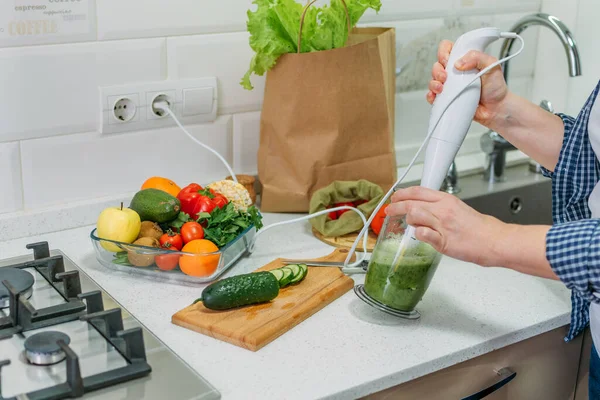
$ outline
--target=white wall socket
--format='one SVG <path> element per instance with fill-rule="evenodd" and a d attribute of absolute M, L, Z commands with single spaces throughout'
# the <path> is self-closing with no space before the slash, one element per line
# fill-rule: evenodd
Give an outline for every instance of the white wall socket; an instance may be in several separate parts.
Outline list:
<path fill-rule="evenodd" d="M 101 133 L 112 133 L 159 128 L 176 125 L 169 115 L 158 116 L 152 109 L 152 103 L 158 97 L 167 99 L 173 112 L 183 125 L 210 122 L 215 120 L 217 116 L 218 90 L 216 77 L 140 83 L 126 85 L 99 87 L 101 109 L 99 129 Z"/>

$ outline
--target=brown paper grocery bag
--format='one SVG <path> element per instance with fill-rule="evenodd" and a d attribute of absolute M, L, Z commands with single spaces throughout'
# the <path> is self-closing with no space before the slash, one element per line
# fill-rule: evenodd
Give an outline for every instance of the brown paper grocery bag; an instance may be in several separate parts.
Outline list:
<path fill-rule="evenodd" d="M 280 57 L 276 66 L 267 73 L 264 101 L 261 116 L 258 167 L 259 178 L 262 185 L 261 209 L 266 212 L 307 212 L 312 193 L 336 181 L 351 181 L 364 179 L 377 184 L 387 191 L 397 179 L 394 146 L 395 44 L 395 31 L 391 28 L 355 28 L 349 37 L 347 47 L 325 51 L 297 54 L 286 54 Z"/>

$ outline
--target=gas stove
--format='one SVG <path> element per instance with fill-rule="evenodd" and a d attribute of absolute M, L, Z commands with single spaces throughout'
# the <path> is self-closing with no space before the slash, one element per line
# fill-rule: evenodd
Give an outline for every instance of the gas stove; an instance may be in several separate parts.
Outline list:
<path fill-rule="evenodd" d="M 59 250 L 50 251 L 47 241 L 26 245 L 34 254 L 0 261 L 0 400 L 15 399 L 28 399 L 32 400 L 74 398 L 97 399 L 220 399 L 220 393 L 188 366 L 115 301 Z"/>

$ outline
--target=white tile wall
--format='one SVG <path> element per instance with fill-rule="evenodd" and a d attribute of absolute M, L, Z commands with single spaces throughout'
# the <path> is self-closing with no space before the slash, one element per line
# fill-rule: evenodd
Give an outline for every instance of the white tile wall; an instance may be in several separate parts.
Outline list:
<path fill-rule="evenodd" d="M 512 78 L 526 76 L 532 77 L 534 75 L 538 36 L 540 28 L 533 26 L 523 31 L 521 35 L 525 42 L 525 48 L 521 54 L 509 62 L 509 86 Z M 509 30 L 516 22 L 529 13 L 515 13 L 511 14 L 503 14 L 492 17 L 492 25 L 502 30 Z M 490 46 L 487 52 L 495 57 L 499 57 L 503 40 L 498 40 Z M 519 47 L 519 42 L 515 41 L 513 45 L 513 50 L 511 54 L 515 52 Z"/>
<path fill-rule="evenodd" d="M 21 176 L 21 164 L 19 146 L 19 142 L 10 142 L 6 143 L 0 143 L 0 185 L 3 189 L 0 192 L 0 213 L 12 212 L 22 208 L 23 200 L 23 192 Z"/>
<path fill-rule="evenodd" d="M 228 174 L 225 166 L 221 167 L 215 156 L 194 143 L 177 128 L 127 134 L 103 135 L 95 133 L 71 135 L 22 141 L 24 203 L 27 210 L 63 203 L 67 199 L 74 201 L 90 198 L 109 196 L 136 191 L 149 176 L 163 176 L 172 179 L 182 187 L 194 181 L 203 183 L 225 178 Z M 197 138 L 212 147 L 226 158 L 228 162 L 232 162 L 231 145 L 232 117 L 223 115 L 213 124 L 189 126 L 188 130 Z"/>
<path fill-rule="evenodd" d="M 248 44 L 249 36 L 246 32 L 215 35 L 203 35 L 167 38 L 169 77 L 173 79 L 181 79 L 211 76 L 217 76 L 219 85 L 219 113 L 224 114 L 260 110 L 264 91 L 264 77 L 253 76 L 251 80 L 254 86 L 252 91 L 245 90 L 240 84 L 241 79 L 248 69 L 253 53 Z"/>
<path fill-rule="evenodd" d="M 436 17 L 446 17 L 458 15 L 492 15 L 502 13 L 538 11 L 543 0 L 430 0 L 412 1 L 382 0 L 382 8 L 378 14 L 373 11 L 368 10 L 364 17 L 364 22 L 420 19 Z"/>
<path fill-rule="evenodd" d="M 23 1 L 0 1 L 0 47 L 68 43 L 96 40 L 96 0 L 81 0 L 68 2 L 50 1 L 39 1 L 35 2 Z"/>
<path fill-rule="evenodd" d="M 582 60 L 582 76 L 574 78 L 563 78 L 568 80 L 568 102 L 566 111 L 572 115 L 577 115 L 580 110 L 600 79 L 600 52 L 598 52 L 598 39 L 600 36 L 600 29 L 598 25 L 598 18 L 600 15 L 600 3 L 596 0 L 579 0 L 576 24 L 572 27 Z M 566 60 L 561 60 L 562 64 L 566 64 Z M 562 57 L 559 53 L 558 57 Z"/>
<path fill-rule="evenodd" d="M 163 36 L 187 35 L 220 32 L 242 31 L 246 30 L 246 12 L 251 6 L 251 0 L 221 0 L 217 1 L 199 0 L 174 0 L 164 1 L 142 0 L 98 0 L 98 36 L 100 40 Z"/>
<path fill-rule="evenodd" d="M 505 12 L 510 11 L 521 11 L 538 10 L 541 6 L 542 0 L 454 0 L 454 5 L 456 10 L 461 12 L 497 14 L 501 9 Z"/>
<path fill-rule="evenodd" d="M 257 174 L 257 154 L 259 146 L 260 132 L 260 112 L 252 112 L 248 113 L 238 114 L 233 117 L 233 149 L 234 169 L 236 173 L 245 174 Z"/>
<path fill-rule="evenodd" d="M 23 45 L 48 43 L 44 37 L 18 42 L 0 42 L 0 185 L 9 189 L 0 193 L 0 214 L 24 209 L 30 212 L 67 203 L 121 196 L 136 190 L 144 179 L 151 175 L 164 175 L 184 185 L 193 180 L 207 181 L 224 177 L 227 173 L 210 154 L 195 146 L 176 128 L 110 135 L 98 134 L 98 86 L 148 81 L 216 76 L 219 82 L 219 118 L 214 124 L 191 126 L 190 130 L 198 137 L 213 145 L 233 163 L 237 172 L 255 173 L 260 125 L 260 115 L 265 77 L 251 77 L 256 89 L 247 92 L 239 84 L 253 54 L 249 46 L 245 23 L 252 0 L 222 0 L 218 2 L 191 0 L 152 1 L 142 0 L 88 0 L 91 26 L 85 36 L 72 34 L 59 37 L 66 44 L 30 46 Z M 538 11 L 542 0 L 429 0 L 413 1 L 383 0 L 381 13 L 367 12 L 362 22 L 369 25 L 392 26 L 396 28 L 399 50 L 415 45 L 428 65 L 417 65 L 411 73 L 417 89 L 430 72 L 429 56 L 435 53 L 439 39 L 446 31 L 457 37 L 461 30 L 479 26 L 497 25 L 504 29 L 523 14 Z M 397 133 L 400 158 L 413 153 L 425 133 L 429 115 L 429 107 L 424 98 L 424 91 L 412 89 L 397 95 Z M 513 63 L 510 86 L 530 97 L 535 49 L 535 31 L 527 32 L 528 52 Z M 478 137 L 485 128 L 474 124 L 462 152 L 478 152 Z M 570 0 L 574 3 L 594 0 Z M 538 48 L 537 57 L 544 52 Z"/>
<path fill-rule="evenodd" d="M 0 93 L 0 142 L 96 130 L 98 125 L 99 111 L 98 86 L 148 80 L 160 80 L 166 77 L 165 39 L 145 39 L 102 43 L 98 42 L 60 45 L 11 48 L 0 49 L 0 75 L 2 82 Z"/>
<path fill-rule="evenodd" d="M 538 103 L 543 99 L 552 101 L 556 111 L 566 112 L 569 104 L 568 89 L 571 80 L 576 78 L 569 78 L 566 57 L 564 49 L 556 34 L 547 28 L 540 29 L 536 59 L 535 78 L 533 88 L 533 102 Z M 577 34 L 577 24 L 578 6 L 581 0 L 543 0 L 542 12 L 553 15 L 558 18 L 574 32 L 576 40 L 580 40 Z M 582 53 L 584 59 L 588 56 Z"/>

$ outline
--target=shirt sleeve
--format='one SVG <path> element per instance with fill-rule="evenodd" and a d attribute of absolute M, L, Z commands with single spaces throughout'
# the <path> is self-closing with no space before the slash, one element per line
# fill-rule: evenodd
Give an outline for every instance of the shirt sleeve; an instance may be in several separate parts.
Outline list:
<path fill-rule="evenodd" d="M 577 221 L 553 225 L 546 236 L 546 257 L 555 273 L 565 285 L 580 297 L 586 300 L 600 303 L 600 299 L 593 295 L 594 292 L 600 292 L 600 219 L 587 219 Z"/>
<path fill-rule="evenodd" d="M 576 119 L 570 116 L 560 113 L 555 114 L 560 117 L 563 121 L 564 127 L 564 133 L 563 146 L 566 141 L 565 139 L 568 138 L 573 129 Z M 549 178 L 553 178 L 553 172 L 546 169 L 547 168 L 541 167 L 542 175 Z M 562 153 L 562 148 L 561 151 Z"/>

